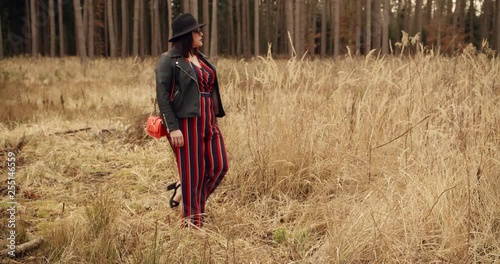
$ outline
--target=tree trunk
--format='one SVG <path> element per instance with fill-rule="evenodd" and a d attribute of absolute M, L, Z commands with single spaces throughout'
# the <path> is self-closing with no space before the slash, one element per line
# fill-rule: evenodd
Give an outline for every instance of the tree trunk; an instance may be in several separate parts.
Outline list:
<path fill-rule="evenodd" d="M 496 10 L 495 14 L 496 20 L 496 27 L 495 31 L 496 41 L 496 51 L 499 52 L 500 52 L 500 0 L 496 0 Z"/>
<path fill-rule="evenodd" d="M 401 36 L 402 25 L 404 25 L 404 0 L 397 0 L 397 4 L 396 11 L 395 20 L 396 20 L 394 24 L 395 26 L 395 32 L 397 32 L 398 36 Z"/>
<path fill-rule="evenodd" d="M 455 50 L 457 40 L 456 36 L 460 34 L 459 32 L 460 32 L 458 28 L 459 24 L 459 11 L 458 4 L 457 2 L 457 6 L 455 9 L 454 16 L 453 14 L 452 32 L 453 41 L 451 44 L 451 52 L 453 53 Z M 459 1 L 461 0 L 456 0 Z"/>
<path fill-rule="evenodd" d="M 97 0 L 95 5 L 95 16 L 94 21 L 97 21 L 96 26 L 94 29 L 95 34 L 96 32 L 95 39 L 95 44 L 93 45 L 95 48 L 95 54 L 98 56 L 105 56 L 106 50 L 105 52 L 106 46 L 105 40 L 106 42 L 105 33 L 107 31 L 107 27 L 105 21 L 106 16 L 105 7 L 106 6 L 104 2 L 100 0 Z"/>
<path fill-rule="evenodd" d="M 368 54 L 371 50 L 371 0 L 366 0 L 366 20 L 365 47 L 365 55 Z"/>
<path fill-rule="evenodd" d="M 416 0 L 415 12 L 414 32 L 413 30 L 412 35 L 414 35 L 417 33 L 422 32 L 422 4 L 423 0 Z"/>
<path fill-rule="evenodd" d="M 333 3 L 337 0 L 331 0 L 327 8 L 327 12 L 329 12 L 327 16 L 330 18 L 330 29 L 331 35 L 330 33 L 330 38 L 327 42 L 327 53 L 331 55 L 333 55 L 334 51 L 334 41 L 335 31 L 334 33 L 335 27 L 335 20 L 334 16 L 335 12 L 334 7 L 335 7 L 335 3 Z"/>
<path fill-rule="evenodd" d="M 137 57 L 139 54 L 139 19 L 140 5 L 140 1 L 143 1 L 141 0 L 134 0 L 134 4 L 133 29 L 133 41 L 132 56 Z"/>
<path fill-rule="evenodd" d="M 389 35 L 390 15 L 390 0 L 384 0 L 383 5 L 383 16 L 382 20 L 383 24 L 382 43 L 382 53 L 384 54 L 388 54 L 389 52 Z"/>
<path fill-rule="evenodd" d="M 28 39 L 26 40 L 29 40 L 29 37 L 31 37 L 31 14 L 30 1 L 32 0 L 25 0 L 25 11 L 26 23 L 25 21 L 26 28 L 26 32 Z M 27 54 L 29 54 L 31 53 L 32 41 L 28 41 L 24 41 L 25 45 L 25 49 Z"/>
<path fill-rule="evenodd" d="M 252 39 L 251 31 L 252 27 L 251 22 L 251 15 L 252 15 L 250 11 L 250 0 L 245 0 L 245 9 L 246 29 L 245 29 L 247 33 L 246 34 L 246 38 L 244 44 L 248 45 L 247 46 L 247 54 L 244 56 L 247 58 L 251 57 L 252 50 L 251 46 L 252 46 L 251 38 Z"/>
<path fill-rule="evenodd" d="M 85 45 L 85 39 L 83 27 L 82 16 L 82 8 L 80 5 L 80 1 L 78 0 L 73 0 L 74 9 L 75 17 L 75 22 L 77 30 L 76 34 L 78 43 L 79 52 L 81 59 L 82 62 L 86 62 L 87 58 L 86 50 Z"/>
<path fill-rule="evenodd" d="M 172 9 L 171 0 L 167 0 L 167 7 L 168 17 L 167 22 L 168 26 L 168 39 L 169 39 L 173 36 L 172 33 L 171 24 L 172 26 Z M 168 48 L 167 49 L 168 51 Z"/>
<path fill-rule="evenodd" d="M 481 25 L 481 38 L 484 39 L 488 40 L 489 39 L 490 25 L 490 14 L 491 0 L 484 0 L 482 9 L 483 11 Z"/>
<path fill-rule="evenodd" d="M 241 7 L 242 25 L 242 29 L 241 27 L 242 35 L 242 41 L 243 55 L 246 59 L 247 58 L 249 53 L 248 49 L 247 36 L 248 33 L 247 28 L 247 8 L 247 0 L 242 0 L 241 3 Z"/>
<path fill-rule="evenodd" d="M 457 16 L 455 16 L 456 20 L 454 18 L 454 36 L 456 35 L 455 41 L 454 41 L 452 45 L 453 49 L 452 50 L 454 51 L 457 43 L 459 46 L 465 39 L 465 4 L 465 0 L 456 0 L 456 10 Z"/>
<path fill-rule="evenodd" d="M 453 12 L 453 0 L 448 0 L 447 3 L 446 7 L 447 9 L 446 17 L 448 21 L 447 22 L 447 23 L 452 22 Z"/>
<path fill-rule="evenodd" d="M 50 55 L 51 57 L 55 57 L 56 51 L 56 36 L 55 19 L 54 0 L 49 0 L 49 10 L 48 15 L 49 13 L 50 27 Z M 2 43 L 0 40 L 0 44 Z"/>
<path fill-rule="evenodd" d="M 151 33 L 153 37 L 152 36 L 151 51 L 151 55 L 154 56 L 158 56 L 159 53 L 160 55 L 161 49 L 161 41 L 160 12 L 158 0 L 153 0 L 151 7 Z"/>
<path fill-rule="evenodd" d="M 427 0 L 426 9 L 427 9 L 426 14 L 425 25 L 427 25 L 431 23 L 432 19 L 433 3 L 433 1 L 431 0 Z"/>
<path fill-rule="evenodd" d="M 243 43 L 241 44 L 243 45 L 244 57 L 246 58 L 250 57 L 250 49 L 249 45 L 250 41 L 249 40 L 250 36 L 250 32 L 249 7 L 249 0 L 244 0 L 243 3 L 242 13 L 243 19 L 242 39 Z"/>
<path fill-rule="evenodd" d="M 301 57 L 305 52 L 305 46 L 306 42 L 305 40 L 306 32 L 306 28 L 307 20 L 306 11 L 305 0 L 299 0 L 300 10 L 300 20 L 299 27 L 300 37 L 299 42 L 300 40 L 300 45 Z"/>
<path fill-rule="evenodd" d="M 408 33 L 409 34 L 411 34 L 411 21 L 412 5 L 411 0 L 405 0 L 404 9 L 404 31 Z"/>
<path fill-rule="evenodd" d="M 183 13 L 189 13 L 191 12 L 191 8 L 190 6 L 191 0 L 185 0 L 181 1 L 182 3 L 182 9 Z"/>
<path fill-rule="evenodd" d="M 345 5 L 344 12 L 341 11 L 342 14 L 347 14 L 348 25 L 347 40 L 347 45 L 351 51 L 351 53 L 354 48 L 355 40 L 355 26 L 356 22 L 355 17 L 355 6 L 356 2 L 354 1 L 348 1 L 348 4 L 345 4 Z M 341 15 L 341 21 L 346 21 L 345 15 L 343 20 Z M 342 4 L 342 0 L 341 3 Z"/>
<path fill-rule="evenodd" d="M 470 0 L 469 9 L 469 43 L 474 43 L 474 23 L 475 11 L 474 0 Z"/>
<path fill-rule="evenodd" d="M 211 22 L 212 29 L 211 27 L 212 36 L 210 44 L 210 57 L 215 60 L 217 59 L 218 53 L 218 39 L 217 20 L 217 8 L 218 10 L 217 0 L 213 0 L 212 5 L 213 3 L 212 14 L 212 24 Z"/>
<path fill-rule="evenodd" d="M 277 0 L 276 5 L 277 5 L 276 16 L 274 31 L 274 37 L 273 44 L 272 48 L 273 48 L 272 52 L 273 54 L 286 53 L 286 48 L 282 48 L 287 46 L 283 39 L 285 38 L 283 31 L 284 24 L 282 18 L 284 2 L 280 0 Z M 281 39 L 279 39 L 280 31 L 281 33 Z M 271 20 L 269 20 L 269 23 L 271 23 Z"/>
<path fill-rule="evenodd" d="M 231 55 L 235 55 L 235 50 L 234 31 L 234 25 L 233 20 L 234 22 L 233 7 L 233 0 L 229 0 L 228 3 L 228 9 L 229 37 L 229 54 Z"/>
<path fill-rule="evenodd" d="M 113 2 L 114 1 L 110 0 L 106 2 L 107 4 L 107 11 L 108 31 L 109 39 L 110 53 L 110 57 L 114 58 L 115 57 L 117 56 L 115 33 L 114 23 L 113 12 Z M 79 0 L 74 0 L 75 3 Z"/>
<path fill-rule="evenodd" d="M 293 55 L 293 45 L 292 41 L 294 41 L 294 22 L 293 5 L 293 1 L 289 0 L 287 0 L 285 3 L 286 29 L 285 41 L 288 43 L 288 50 L 291 58 Z"/>
<path fill-rule="evenodd" d="M 242 47 L 242 26 L 241 7 L 241 1 L 236 0 L 236 6 L 235 4 L 236 14 L 236 18 L 237 26 L 236 30 L 237 40 L 236 51 L 236 55 L 241 55 Z"/>
<path fill-rule="evenodd" d="M 37 2 L 36 0 L 32 0 L 30 1 L 31 19 L 31 31 L 32 45 L 31 49 L 33 58 L 38 56 L 38 27 L 36 22 L 37 12 L 36 4 Z"/>
<path fill-rule="evenodd" d="M 260 31 L 259 18 L 259 0 L 254 0 L 254 56 L 256 57 L 260 55 L 260 46 L 259 48 L 260 42 L 259 35 Z"/>
<path fill-rule="evenodd" d="M 145 21 L 145 7 L 144 0 L 139 0 L 139 56 L 143 59 L 146 54 L 146 33 L 145 26 L 146 28 Z"/>
<path fill-rule="evenodd" d="M 373 28 L 372 45 L 373 45 L 372 49 L 375 49 L 380 50 L 382 25 L 381 16 L 381 4 L 380 0 L 374 0 L 373 2 L 374 4 L 373 9 L 373 24 L 374 22 Z"/>
<path fill-rule="evenodd" d="M 356 34 L 356 49 L 356 55 L 360 55 L 361 53 L 361 40 L 362 32 L 361 28 L 362 24 L 362 9 L 361 0 L 356 0 Z"/>
<path fill-rule="evenodd" d="M 273 25 L 271 22 L 271 2 L 270 0 L 266 0 L 267 7 L 266 10 L 266 47 L 265 45 L 267 53 L 267 44 L 273 43 L 272 42 L 271 37 L 271 33 L 273 26 Z M 278 26 L 278 25 L 277 21 L 274 26 Z M 276 49 L 276 46 L 274 46 L 273 49 Z M 276 20 L 278 20 L 278 17 L 276 17 Z"/>
<path fill-rule="evenodd" d="M 1 61 L 4 57 L 3 44 L 2 24 L 1 11 L 0 14 L 0 59 Z"/>
<path fill-rule="evenodd" d="M 88 0 L 88 18 L 89 23 L 88 28 L 88 55 L 90 59 L 94 59 L 94 11 L 93 0 Z"/>
<path fill-rule="evenodd" d="M 50 22 L 49 15 L 46 9 L 46 1 L 42 2 L 43 1 L 39 1 L 38 4 L 38 10 L 42 10 L 39 13 L 39 21 L 43 21 L 43 23 L 41 27 L 42 29 L 40 36 L 42 40 L 41 42 L 43 46 L 41 50 L 43 55 L 46 56 L 50 54 Z"/>
<path fill-rule="evenodd" d="M 88 32 L 88 23 L 89 19 L 88 14 L 88 7 L 89 3 L 88 1 L 84 1 L 83 6 L 83 15 L 82 19 L 83 27 L 84 36 L 86 40 L 86 46 L 88 46 L 88 38 L 87 40 Z"/>
<path fill-rule="evenodd" d="M 436 31 L 437 37 L 436 36 L 437 41 L 436 45 L 437 47 L 438 55 L 440 54 L 441 50 L 441 36 L 443 20 L 444 6 L 444 2 L 442 1 L 438 1 L 437 4 L 438 5 L 437 10 L 435 17 L 435 19 L 437 22 L 437 33 Z"/>
<path fill-rule="evenodd" d="M 295 49 L 297 53 L 298 56 L 302 56 L 303 53 L 302 50 L 303 43 L 301 41 L 301 33 L 302 33 L 300 29 L 301 28 L 300 24 L 302 23 L 301 13 L 302 14 L 301 4 L 302 0 L 295 0 L 295 9 L 294 20 L 295 18 L 294 29 L 295 33 L 294 35 Z"/>
<path fill-rule="evenodd" d="M 327 20 L 326 16 L 327 14 L 326 10 L 327 2 L 329 0 L 323 0 L 321 4 L 322 6 L 321 11 L 322 9 L 322 13 L 321 32 L 321 42 L 320 47 L 321 51 L 320 53 L 321 57 L 324 57 L 326 54 L 327 26 Z M 361 0 L 357 0 L 359 1 Z"/>
<path fill-rule="evenodd" d="M 128 50 L 128 34 L 129 30 L 128 21 L 129 16 L 128 15 L 128 5 L 126 0 L 121 0 L 121 4 L 122 14 L 121 19 L 122 17 L 122 34 L 121 55 L 122 57 L 126 57 L 129 55 Z"/>
<path fill-rule="evenodd" d="M 302 56 L 303 54 L 302 48 L 303 44 L 301 40 L 302 38 L 301 24 L 302 22 L 302 5 L 301 5 L 303 0 L 296 0 L 295 3 L 295 16 L 294 14 L 295 22 L 295 47 L 298 56 Z"/>
<path fill-rule="evenodd" d="M 198 1 L 196 0 L 191 0 L 190 6 L 192 15 L 196 18 L 197 21 L 199 17 Z M 217 6 L 216 4 L 214 5 L 213 3 L 213 6 Z"/>
<path fill-rule="evenodd" d="M 210 40 L 212 37 L 210 31 L 210 27 L 208 26 L 206 26 L 203 31 L 204 32 L 203 41 L 208 44 L 207 45 L 202 47 L 203 52 L 207 54 L 210 54 Z M 210 23 L 209 10 L 209 1 L 207 0 L 203 0 L 203 23 L 207 23 L 208 24 Z"/>
<path fill-rule="evenodd" d="M 104 1 L 103 0 L 104 14 L 104 48 L 103 46 L 104 50 L 105 57 L 109 57 L 109 36 L 108 17 L 108 4 Z"/>
<path fill-rule="evenodd" d="M 309 14 L 309 19 L 310 23 L 308 33 L 308 48 L 310 56 L 314 57 L 315 55 L 315 48 L 316 24 L 316 16 L 317 4 L 317 0 L 313 0 L 309 2 L 310 5 L 309 10 L 310 10 Z"/>
<path fill-rule="evenodd" d="M 151 56 L 157 56 L 157 37 L 155 27 L 156 29 L 155 23 L 156 19 L 155 18 L 156 13 L 155 10 L 155 4 L 156 0 L 152 0 L 149 2 L 150 10 L 149 8 L 150 14 L 150 24 L 151 40 L 150 44 L 151 52 Z"/>
<path fill-rule="evenodd" d="M 466 0 L 459 0 L 455 1 L 457 2 L 459 14 L 459 27 L 460 31 L 459 32 L 460 34 L 464 34 L 465 32 L 466 19 L 465 12 Z"/>
<path fill-rule="evenodd" d="M 118 4 L 119 0 L 108 0 L 113 2 L 113 14 L 112 16 L 113 20 L 113 24 L 114 28 L 115 36 L 116 54 L 117 58 L 119 55 L 119 53 L 121 49 L 121 45 L 120 38 L 121 37 L 120 30 L 120 23 L 118 23 L 119 19 L 118 14 Z"/>
<path fill-rule="evenodd" d="M 154 0 L 154 15 L 155 20 L 154 25 L 156 26 L 152 29 L 155 31 L 156 41 L 155 46 L 156 44 L 156 49 L 157 55 L 161 54 L 162 50 L 162 46 L 161 29 L 160 15 L 159 4 L 159 0 Z"/>
<path fill-rule="evenodd" d="M 160 32 L 161 32 L 160 37 L 161 42 L 162 46 L 160 48 L 160 55 L 167 48 L 168 40 L 168 32 L 169 32 L 168 28 L 169 24 L 167 24 L 168 13 L 167 10 L 167 1 L 165 0 L 160 0 L 159 3 Z"/>
<path fill-rule="evenodd" d="M 334 35 L 333 40 L 333 54 L 334 58 L 337 58 L 339 54 L 340 38 L 340 0 L 333 0 L 333 8 L 334 12 L 332 16 L 334 23 L 333 31 Z"/>

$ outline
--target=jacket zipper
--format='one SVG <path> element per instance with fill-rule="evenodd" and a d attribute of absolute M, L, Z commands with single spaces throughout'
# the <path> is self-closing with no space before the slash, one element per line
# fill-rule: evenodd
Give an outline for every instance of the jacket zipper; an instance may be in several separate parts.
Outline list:
<path fill-rule="evenodd" d="M 179 92 L 180 91 L 176 91 L 173 96 L 171 102 L 173 102 L 176 96 Z"/>
<path fill-rule="evenodd" d="M 165 125 L 165 126 L 167 129 L 167 133 L 170 133 L 170 130 L 169 129 L 167 120 L 165 114 L 161 114 L 163 115 L 163 120 L 162 121 Z"/>
<path fill-rule="evenodd" d="M 172 103 L 178 93 L 179 91 L 178 89 L 171 98 L 171 101 Z M 176 57 L 175 63 L 176 67 L 180 67 L 178 65 L 178 61 Z M 175 69 L 174 71 L 174 85 L 175 83 Z M 172 86 L 172 89 L 175 89 L 175 84 L 173 88 Z"/>

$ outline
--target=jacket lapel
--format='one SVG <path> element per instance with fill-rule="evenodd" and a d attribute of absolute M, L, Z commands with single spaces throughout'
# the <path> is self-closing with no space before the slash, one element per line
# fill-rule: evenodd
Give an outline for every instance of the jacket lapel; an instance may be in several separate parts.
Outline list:
<path fill-rule="evenodd" d="M 180 58 L 178 61 L 177 67 L 178 67 L 187 74 L 194 80 L 197 81 L 195 75 L 196 77 L 194 70 L 191 66 L 187 61 L 185 58 Z"/>
<path fill-rule="evenodd" d="M 176 65 L 178 67 L 187 74 L 194 80 L 197 81 L 196 78 L 196 76 L 194 70 L 184 57 L 182 57 L 180 53 L 176 48 L 172 48 L 171 51 L 171 56 L 174 58 L 178 58 Z"/>

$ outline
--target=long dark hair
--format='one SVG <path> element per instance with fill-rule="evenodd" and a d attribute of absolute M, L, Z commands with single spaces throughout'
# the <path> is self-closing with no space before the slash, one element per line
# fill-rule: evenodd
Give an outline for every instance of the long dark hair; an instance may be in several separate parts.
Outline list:
<path fill-rule="evenodd" d="M 185 57 L 189 57 L 189 53 L 193 53 L 191 54 L 196 55 L 198 54 L 198 50 L 197 48 L 193 48 L 192 44 L 193 42 L 192 31 L 188 33 L 178 37 L 173 40 L 173 44 L 172 46 L 179 50 L 181 54 Z"/>

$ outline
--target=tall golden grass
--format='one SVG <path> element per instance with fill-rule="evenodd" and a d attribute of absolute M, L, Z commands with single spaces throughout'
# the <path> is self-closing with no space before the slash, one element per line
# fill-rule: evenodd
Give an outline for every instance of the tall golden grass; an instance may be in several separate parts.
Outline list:
<path fill-rule="evenodd" d="M 77 58 L 53 59 L 14 58 L 0 61 L 0 95 L 2 99 L 0 133 L 4 146 L 14 145 L 24 133 L 27 145 L 18 153 L 17 198 L 21 206 L 17 214 L 26 222 L 22 228 L 27 234 L 19 243 L 41 236 L 46 240 L 41 248 L 24 256 L 22 261 L 38 263 L 428 263 L 492 263 L 500 260 L 500 60 L 467 52 L 452 58 L 419 54 L 409 58 L 381 57 L 304 60 L 275 60 L 265 56 L 248 62 L 220 58 L 217 64 L 223 99 L 227 114 L 220 122 L 230 157 L 230 170 L 222 184 L 208 202 L 206 226 L 201 230 L 181 230 L 179 212 L 168 208 L 167 184 L 177 179 L 176 166 L 168 142 L 146 138 L 142 125 L 153 108 L 155 58 L 136 63 L 131 59 L 96 59 L 83 68 Z M 72 133 L 59 133 L 82 128 L 91 129 Z M 6 243 L 6 232 L 2 231 L 2 243 Z"/>

